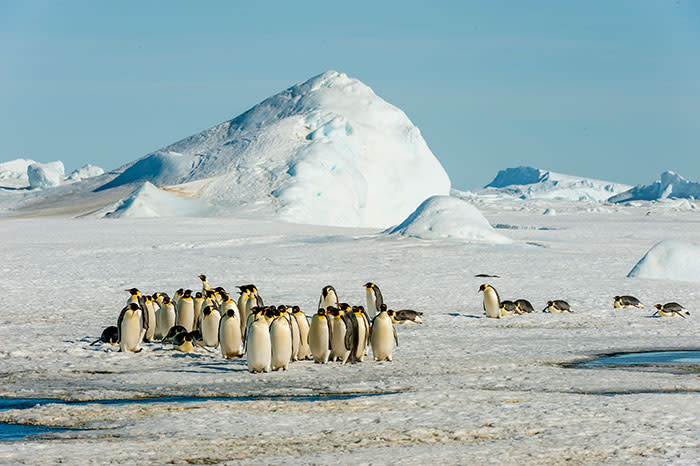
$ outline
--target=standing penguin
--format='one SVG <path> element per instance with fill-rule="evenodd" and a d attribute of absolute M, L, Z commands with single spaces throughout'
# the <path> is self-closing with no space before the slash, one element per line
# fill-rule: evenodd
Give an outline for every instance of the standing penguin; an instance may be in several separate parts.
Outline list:
<path fill-rule="evenodd" d="M 292 307 L 281 305 L 277 307 L 281 314 L 286 316 L 290 324 L 292 333 L 292 350 L 291 361 L 297 361 L 300 345 L 300 329 L 297 320 L 293 317 L 292 312 Z"/>
<path fill-rule="evenodd" d="M 293 339 L 291 323 L 289 316 L 284 313 L 277 311 L 277 315 L 273 320 L 270 326 L 271 354 L 271 368 L 274 372 L 279 369 L 287 370 L 289 364 L 292 356 L 293 347 L 292 343 Z"/>
<path fill-rule="evenodd" d="M 150 295 L 144 295 L 143 298 L 143 310 L 145 314 L 145 319 L 147 323 L 146 331 L 144 335 L 144 342 L 150 342 L 154 340 L 157 323 L 156 318 L 155 303 Z"/>
<path fill-rule="evenodd" d="M 201 312 L 204 307 L 204 303 L 206 300 L 204 295 L 200 292 L 196 292 L 196 293 L 193 299 L 194 315 L 194 328 L 201 330 Z"/>
<path fill-rule="evenodd" d="M 302 312 L 299 306 L 292 306 L 292 316 L 296 321 L 299 328 L 299 334 L 300 344 L 297 356 L 297 360 L 304 360 L 310 358 L 311 352 L 309 345 L 309 332 L 310 328 L 307 316 Z"/>
<path fill-rule="evenodd" d="M 321 296 L 319 302 L 318 309 L 322 308 L 327 310 L 329 306 L 338 307 L 339 303 L 337 293 L 334 287 L 330 285 L 326 285 L 322 290 Z"/>
<path fill-rule="evenodd" d="M 372 319 L 379 313 L 381 309 L 381 305 L 384 303 L 382 294 L 378 286 L 371 282 L 369 282 L 364 285 L 366 289 L 367 311 L 369 318 Z"/>
<path fill-rule="evenodd" d="M 210 306 L 208 306 L 202 310 L 202 318 L 201 329 L 202 339 L 204 346 L 215 348 L 219 343 L 219 331 L 220 315 L 219 311 Z"/>
<path fill-rule="evenodd" d="M 262 313 L 257 313 L 254 318 L 248 329 L 248 337 L 246 342 L 247 362 L 248 370 L 253 373 L 260 372 L 269 372 L 271 369 L 271 342 L 270 333 L 267 321 L 265 317 Z"/>
<path fill-rule="evenodd" d="M 202 283 L 202 294 L 207 293 L 205 292 L 212 289 L 212 288 L 209 284 L 206 275 L 202 274 L 198 276 Z"/>
<path fill-rule="evenodd" d="M 251 308 L 248 308 L 247 303 L 250 298 L 249 291 L 244 287 L 238 286 L 240 295 L 238 299 L 237 304 L 239 311 L 241 323 L 241 334 L 243 335 L 245 332 L 245 327 L 247 322 L 248 316 L 248 310 Z"/>
<path fill-rule="evenodd" d="M 372 322 L 371 333 L 370 339 L 374 361 L 392 361 L 392 355 L 394 344 L 398 347 L 398 340 L 395 327 L 393 326 L 391 318 L 386 310 L 378 312 Z"/>
<path fill-rule="evenodd" d="M 146 330 L 145 325 L 144 314 L 140 306 L 136 303 L 132 302 L 123 308 L 118 318 L 117 328 L 119 329 L 120 352 L 139 352 L 143 349 L 139 346 Z"/>
<path fill-rule="evenodd" d="M 239 357 L 243 355 L 243 344 L 241 336 L 238 309 L 229 308 L 222 317 L 219 324 L 219 342 L 222 354 L 225 359 L 230 359 L 234 357 Z"/>
<path fill-rule="evenodd" d="M 355 326 L 352 322 L 354 315 L 351 318 L 351 313 L 346 315 L 342 309 L 336 308 L 331 306 L 327 309 L 327 313 L 330 314 L 331 326 L 332 326 L 331 335 L 331 346 L 332 352 L 330 358 L 332 361 L 339 360 L 342 364 L 346 364 L 350 360 L 351 354 L 354 359 L 354 351 L 357 345 L 353 345 L 356 334 L 354 330 Z M 340 305 L 344 308 L 344 303 Z"/>
<path fill-rule="evenodd" d="M 486 313 L 487 317 L 492 318 L 500 318 L 501 314 L 500 307 L 500 298 L 496 289 L 491 286 L 487 284 L 482 284 L 479 289 L 479 292 L 483 292 L 483 308 Z"/>
<path fill-rule="evenodd" d="M 175 292 L 175 294 L 173 298 L 173 302 L 176 308 L 177 309 L 179 305 L 179 302 L 184 295 L 185 291 L 182 287 Z"/>
<path fill-rule="evenodd" d="M 175 326 L 176 320 L 176 313 L 173 301 L 170 297 L 164 297 L 162 301 L 163 303 L 158 312 L 157 321 L 157 329 L 154 336 L 155 338 L 160 339 L 164 338 L 172 327 Z"/>
<path fill-rule="evenodd" d="M 310 349 L 315 363 L 327 363 L 331 353 L 331 341 L 332 331 L 330 319 L 326 316 L 326 310 L 321 308 L 317 312 L 312 318 L 308 337 Z"/>
<path fill-rule="evenodd" d="M 192 331 L 194 328 L 194 302 L 191 294 L 191 290 L 185 290 L 185 291 L 176 308 L 177 316 L 176 321 L 176 325 L 180 325 L 186 328 L 188 332 Z"/>

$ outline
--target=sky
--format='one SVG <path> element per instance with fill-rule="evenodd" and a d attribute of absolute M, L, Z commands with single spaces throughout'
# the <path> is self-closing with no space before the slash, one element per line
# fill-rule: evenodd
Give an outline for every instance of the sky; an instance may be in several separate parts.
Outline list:
<path fill-rule="evenodd" d="M 44 162 L 62 159 L 68 171 L 88 163 L 111 169 L 233 117 L 278 92 L 332 68 L 361 80 L 383 98 L 403 110 L 416 125 L 458 189 L 479 189 L 504 168 L 525 165 L 569 174 L 632 184 L 648 184 L 670 169 L 692 180 L 700 180 L 700 1 L 461 1 L 304 2 L 66 1 L 5 1 L 0 2 L 0 161 L 22 157 Z"/>

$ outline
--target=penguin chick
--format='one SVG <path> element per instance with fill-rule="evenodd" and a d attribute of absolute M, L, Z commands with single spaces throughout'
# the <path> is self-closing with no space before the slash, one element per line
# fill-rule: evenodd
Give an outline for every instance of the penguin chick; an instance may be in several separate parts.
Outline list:
<path fill-rule="evenodd" d="M 553 300 L 547 302 L 547 307 L 542 312 L 555 313 L 572 313 L 571 307 L 566 301 L 560 300 Z"/>
<path fill-rule="evenodd" d="M 643 304 L 635 297 L 631 296 L 616 296 L 613 298 L 614 302 L 614 308 L 620 308 L 624 309 L 633 307 L 636 308 L 644 308 Z"/>
<path fill-rule="evenodd" d="M 679 304 L 675 302 L 670 302 L 665 304 L 656 304 L 655 307 L 657 310 L 651 315 L 658 315 L 661 317 L 680 317 L 685 318 L 690 315 L 689 311 Z"/>
<path fill-rule="evenodd" d="M 482 284 L 478 291 L 483 293 L 483 308 L 486 313 L 486 316 L 490 318 L 500 318 L 501 314 L 500 309 L 500 298 L 496 289 L 491 286 L 487 284 Z"/>

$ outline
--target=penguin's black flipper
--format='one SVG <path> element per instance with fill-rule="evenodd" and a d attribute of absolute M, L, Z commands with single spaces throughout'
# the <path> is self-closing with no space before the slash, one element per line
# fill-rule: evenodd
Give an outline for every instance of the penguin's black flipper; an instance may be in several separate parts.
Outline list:
<path fill-rule="evenodd" d="M 357 323 L 353 315 L 347 313 L 343 313 L 341 317 L 345 324 L 346 328 L 345 338 L 344 345 L 347 350 L 352 350 L 356 347 L 352 344 L 355 342 L 358 328 L 357 327 Z"/>
<path fill-rule="evenodd" d="M 255 296 L 257 305 L 259 307 L 263 307 L 264 305 L 263 300 L 260 296 L 256 294 Z"/>
<path fill-rule="evenodd" d="M 331 351 L 332 349 L 332 324 L 330 318 L 326 317 L 327 324 L 328 328 L 328 338 L 329 336 L 328 347 Z"/>
<path fill-rule="evenodd" d="M 92 346 L 96 344 L 102 340 L 98 339 L 96 340 L 89 345 L 90 346 Z"/>
<path fill-rule="evenodd" d="M 376 310 L 378 314 L 381 310 L 381 305 L 384 304 L 383 297 L 381 292 L 378 286 L 375 283 L 374 289 L 375 287 L 376 295 Z"/>
<path fill-rule="evenodd" d="M 392 324 L 392 326 L 393 332 L 396 345 L 398 348 L 399 344 L 396 329 Z"/>

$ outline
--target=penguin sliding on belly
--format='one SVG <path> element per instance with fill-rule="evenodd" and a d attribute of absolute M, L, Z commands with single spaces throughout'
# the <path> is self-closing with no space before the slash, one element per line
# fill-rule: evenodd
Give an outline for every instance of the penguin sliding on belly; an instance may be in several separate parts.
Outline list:
<path fill-rule="evenodd" d="M 547 302 L 547 307 L 542 311 L 549 313 L 574 313 L 570 306 L 566 301 L 562 300 L 552 300 Z"/>
<path fill-rule="evenodd" d="M 634 296 L 616 296 L 612 299 L 614 300 L 614 305 L 613 303 L 614 308 L 626 309 L 629 308 L 644 308 L 643 304 Z"/>
<path fill-rule="evenodd" d="M 496 289 L 491 286 L 487 284 L 482 284 L 478 291 L 483 293 L 483 308 L 486 313 L 486 316 L 490 318 L 500 318 L 501 314 L 500 307 L 500 298 Z"/>
<path fill-rule="evenodd" d="M 657 315 L 661 317 L 680 317 L 685 318 L 690 315 L 690 312 L 681 305 L 675 302 L 670 302 L 665 304 L 656 304 L 655 307 L 657 309 L 652 316 Z"/>
<path fill-rule="evenodd" d="M 118 327 L 114 326 L 107 326 L 103 331 L 99 339 L 91 343 L 90 346 L 92 346 L 100 342 L 115 345 L 119 343 L 119 331 Z"/>

